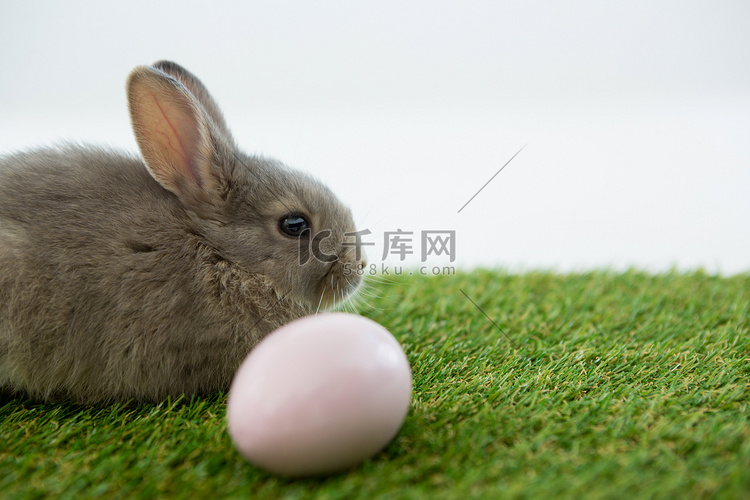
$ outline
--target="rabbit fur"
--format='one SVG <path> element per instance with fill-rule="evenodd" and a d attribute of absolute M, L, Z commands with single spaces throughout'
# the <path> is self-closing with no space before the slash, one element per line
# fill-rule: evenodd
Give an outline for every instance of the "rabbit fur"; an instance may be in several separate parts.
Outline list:
<path fill-rule="evenodd" d="M 320 182 L 279 162 L 245 154 L 238 150 L 215 101 L 196 77 L 175 63 L 164 61 L 134 69 L 126 84 L 132 125 L 143 159 L 106 149 L 69 145 L 0 156 L 0 388 L 47 400 L 71 399 L 83 403 L 122 401 L 158 401 L 168 396 L 203 394 L 227 389 L 241 361 L 263 337 L 286 322 L 336 305 L 357 290 L 364 261 L 349 239 L 356 229 L 350 211 Z M 283 233 L 279 223 L 289 216 L 309 222 L 309 230 L 300 237 Z M 328 259 L 308 255 L 312 242 Z"/>

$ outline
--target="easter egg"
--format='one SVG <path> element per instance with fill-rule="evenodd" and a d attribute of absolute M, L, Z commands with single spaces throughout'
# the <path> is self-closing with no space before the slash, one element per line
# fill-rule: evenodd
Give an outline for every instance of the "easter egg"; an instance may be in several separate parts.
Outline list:
<path fill-rule="evenodd" d="M 412 390 L 411 374 L 407 358 L 397 340 L 382 326 L 364 317 L 341 313 L 324 313 L 298 319 L 274 331 L 251 351 L 238 370 L 231 385 L 227 406 L 228 432 L 238 451 L 253 464 L 273 473 L 289 476 L 303 476 L 329 474 L 351 467 L 380 451 L 396 436 L 407 414 Z"/>

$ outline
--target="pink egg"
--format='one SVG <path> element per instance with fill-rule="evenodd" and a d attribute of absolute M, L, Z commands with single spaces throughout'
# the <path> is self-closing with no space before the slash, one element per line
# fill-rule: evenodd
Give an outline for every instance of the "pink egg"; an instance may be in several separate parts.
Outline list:
<path fill-rule="evenodd" d="M 340 313 L 325 313 L 299 319 L 276 330 L 255 347 L 241 365 L 231 385 L 227 406 L 228 431 L 238 451 L 252 463 L 273 473 L 291 476 L 317 475 L 335 472 L 353 466 L 384 448 L 397 434 L 408 411 L 412 385 L 408 361 L 399 343 L 384 327 L 364 317 Z"/>

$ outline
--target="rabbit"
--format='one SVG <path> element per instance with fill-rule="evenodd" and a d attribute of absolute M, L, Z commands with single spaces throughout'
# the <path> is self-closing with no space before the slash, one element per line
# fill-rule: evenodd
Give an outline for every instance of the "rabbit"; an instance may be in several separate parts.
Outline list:
<path fill-rule="evenodd" d="M 277 161 L 248 155 L 238 150 L 215 101 L 195 75 L 173 62 L 163 61 L 133 69 L 127 80 L 127 98 L 132 127 L 142 158 L 97 147 L 67 145 L 0 156 L 0 388 L 46 401 L 71 400 L 83 404 L 163 400 L 169 396 L 207 394 L 227 390 L 242 360 L 263 337 L 291 320 L 337 305 L 357 291 L 365 264 L 358 245 L 350 241 L 356 230 L 351 212 L 324 184 Z"/>

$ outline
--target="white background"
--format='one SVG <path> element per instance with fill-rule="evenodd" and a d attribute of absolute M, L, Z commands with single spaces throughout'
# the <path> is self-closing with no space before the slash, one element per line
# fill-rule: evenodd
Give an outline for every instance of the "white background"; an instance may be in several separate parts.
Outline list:
<path fill-rule="evenodd" d="M 420 230 L 455 229 L 458 266 L 498 266 L 514 270 L 537 268 L 573 270 L 634 267 L 655 271 L 703 268 L 728 275 L 750 270 L 750 3 L 743 1 L 540 2 L 536 1 L 419 2 L 385 1 L 166 2 L 133 0 L 125 2 L 1 2 L 0 16 L 0 153 L 67 140 L 109 145 L 135 151 L 126 108 L 123 83 L 133 66 L 172 58 L 202 78 L 222 106 L 234 134 L 246 151 L 275 157 L 324 179 L 352 208 L 360 227 L 372 230 L 370 262 L 381 263 L 383 232 L 399 229 L 414 231 L 414 252 L 405 263 L 418 264 Z M 460 213 L 456 213 L 508 159 L 527 143 L 525 150 Z M 430 257 L 428 264 L 442 264 L 446 259 Z"/>

